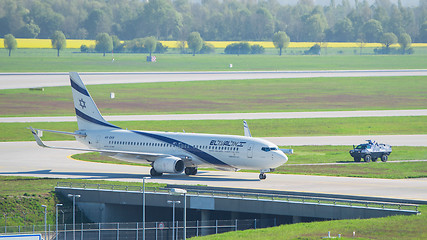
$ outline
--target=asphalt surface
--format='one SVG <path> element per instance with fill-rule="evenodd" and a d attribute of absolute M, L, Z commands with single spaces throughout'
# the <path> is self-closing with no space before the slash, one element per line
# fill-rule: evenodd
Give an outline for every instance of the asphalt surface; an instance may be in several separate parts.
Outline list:
<path fill-rule="evenodd" d="M 162 177 L 156 177 L 149 180 L 151 182 L 174 184 L 208 185 L 218 187 L 244 188 L 253 189 L 263 189 L 283 191 L 311 192 L 333 194 L 363 196 L 420 200 L 427 200 L 427 178 L 421 179 L 405 179 L 401 180 L 334 177 L 274 174 L 267 174 L 267 179 L 262 181 L 258 180 L 258 173 L 211 171 L 200 171 L 197 175 L 193 176 L 166 174 Z M 66 157 L 77 151 L 70 151 L 40 148 L 33 142 L 2 142 L 0 146 L 0 175 L 47 177 L 52 178 L 70 178 L 110 180 L 140 182 L 143 176 L 149 176 L 149 167 L 106 164 L 78 161 Z M 81 145 L 76 142 L 67 141 L 63 142 L 48 142 L 52 145 L 77 147 Z"/>
<path fill-rule="evenodd" d="M 312 71 L 238 71 L 216 72 L 134 72 L 128 73 L 124 72 L 118 73 L 79 73 L 84 81 L 86 85 L 97 84 L 139 83 L 154 82 L 167 82 L 190 81 L 230 80 L 247 79 L 295 78 L 330 77 L 362 77 L 385 76 L 427 76 L 427 69 L 421 69 L 407 70 L 403 70 L 334 70 Z M 0 73 L 0 89 L 31 88 L 55 86 L 69 86 L 69 80 L 68 73 Z"/>
<path fill-rule="evenodd" d="M 255 119 L 281 119 L 304 118 L 324 118 L 369 117 L 382 117 L 405 116 L 427 116 L 427 109 L 422 109 L 418 110 L 387 110 L 365 111 L 336 111 L 314 112 L 290 112 L 258 113 L 234 113 L 212 114 L 181 114 L 159 115 L 123 115 L 103 116 L 108 121 L 151 121 L 190 120 L 237 120 L 242 119 L 246 120 Z M 76 122 L 76 116 L 62 116 L 60 117 L 0 117 L 0 122 Z"/>
<path fill-rule="evenodd" d="M 293 175 L 268 174 L 267 180 L 259 181 L 257 173 L 228 172 L 216 171 L 199 171 L 198 175 L 192 176 L 166 174 L 160 178 L 153 178 L 148 181 L 172 184 L 195 184 L 223 187 L 323 193 L 334 194 L 422 200 L 427 200 L 427 179 L 413 179 L 395 180 Z M 42 148 L 38 147 L 35 142 L 2 142 L 0 146 L 0 175 L 28 176 L 60 178 L 100 179 L 107 180 L 130 181 L 141 181 L 142 176 L 148 176 L 150 168 L 146 167 L 94 163 L 72 160 L 68 156 L 78 152 Z M 427 76 L 427 69 L 419 70 L 370 70 L 330 71 L 291 71 L 269 72 L 193 72 L 171 73 L 81 73 L 86 84 L 105 84 L 151 82 L 194 81 L 247 79 L 282 78 L 333 77 L 392 76 Z M 280 138 L 267 138 L 279 145 L 336 145 L 350 145 L 359 143 L 367 139 L 373 138 L 379 142 L 383 141 L 396 146 L 400 144 L 416 146 L 427 146 L 427 135 L 396 135 L 394 136 L 336 136 L 314 137 Z M 0 73 L 0 89 L 25 88 L 56 86 L 69 86 L 68 73 Z M 263 113 L 244 116 L 241 114 L 224 116 L 197 114 L 199 119 L 250 119 L 273 118 L 295 118 L 296 113 L 267 113 Z M 79 143 L 73 141 L 49 142 L 49 144 L 57 146 L 82 147 Z M 368 111 L 364 113 L 356 110 L 354 117 L 361 117 L 365 114 L 386 114 L 382 111 Z M 13 119 L 12 122 L 23 121 L 54 121 L 54 118 L 42 119 L 38 118 L 30 119 Z M 341 117 L 346 114 L 336 112 L 329 112 L 322 117 Z M 127 121 L 129 116 L 111 116 L 106 118 L 111 121 L 119 121 L 125 117 Z M 396 116 L 412 116 L 403 114 L 410 114 L 399 111 L 387 114 L 399 114 Z M 153 117 L 160 121 L 166 116 L 157 115 Z M 137 120 L 155 120 L 153 119 L 139 119 L 143 116 L 136 116 Z M 425 115 L 425 110 L 420 110 L 417 114 Z M 287 116 L 274 116 L 277 114 L 287 114 Z M 73 115 L 69 121 L 76 121 Z M 317 112 L 312 117 L 320 117 Z M 63 117 L 56 121 L 64 121 Z M 10 121 L 2 118 L 3 122 Z M 184 116 L 180 114 L 177 119 Z"/>

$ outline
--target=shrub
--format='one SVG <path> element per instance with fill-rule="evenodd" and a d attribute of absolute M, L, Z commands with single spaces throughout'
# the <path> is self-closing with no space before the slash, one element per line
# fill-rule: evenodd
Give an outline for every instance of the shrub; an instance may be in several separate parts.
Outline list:
<path fill-rule="evenodd" d="M 309 55 L 320 55 L 320 52 L 321 48 L 319 44 L 317 44 L 313 45 L 309 50 L 304 51 L 304 54 Z"/>
<path fill-rule="evenodd" d="M 89 52 L 89 47 L 85 45 L 81 45 L 80 50 L 81 52 L 85 53 Z"/>
<path fill-rule="evenodd" d="M 161 42 L 157 42 L 155 51 L 153 52 L 158 53 L 163 53 L 167 52 L 168 48 L 168 46 L 164 46 Z"/>
<path fill-rule="evenodd" d="M 245 42 L 241 43 L 234 43 L 227 45 L 224 51 L 227 54 L 238 54 L 236 55 L 242 54 L 246 54 L 250 53 L 251 49 L 249 43 Z"/>
<path fill-rule="evenodd" d="M 254 45 L 252 45 L 251 48 L 251 54 L 264 54 L 265 52 L 265 50 L 263 46 L 256 44 Z"/>
<path fill-rule="evenodd" d="M 198 52 L 201 54 L 208 54 L 213 53 L 215 52 L 215 48 L 213 44 L 208 43 L 204 42 L 202 47 L 200 51 Z"/>

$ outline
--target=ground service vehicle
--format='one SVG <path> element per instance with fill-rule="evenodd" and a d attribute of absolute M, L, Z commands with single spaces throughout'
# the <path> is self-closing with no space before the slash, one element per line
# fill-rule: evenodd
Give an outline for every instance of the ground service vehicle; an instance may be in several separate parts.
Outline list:
<path fill-rule="evenodd" d="M 356 147 L 355 148 L 353 144 L 353 149 L 349 151 L 350 155 L 353 157 L 355 162 L 360 162 L 362 158 L 363 158 L 365 162 L 370 162 L 371 160 L 375 162 L 379 158 L 380 158 L 382 162 L 386 162 L 388 159 L 388 157 L 392 151 L 392 147 L 391 146 L 386 144 L 378 143 L 375 141 L 370 140 L 366 140 L 367 142 L 368 143 L 360 144 Z"/>

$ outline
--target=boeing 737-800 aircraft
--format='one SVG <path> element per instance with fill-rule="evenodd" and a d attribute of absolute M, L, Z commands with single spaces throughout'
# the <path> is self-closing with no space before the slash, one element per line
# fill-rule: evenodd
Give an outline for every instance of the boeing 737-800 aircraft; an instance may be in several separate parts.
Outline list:
<path fill-rule="evenodd" d="M 164 173 L 184 173 L 188 175 L 196 175 L 198 167 L 213 167 L 225 170 L 234 170 L 245 169 L 260 170 L 259 179 L 266 179 L 266 173 L 287 162 L 286 152 L 291 150 L 280 149 L 274 144 L 265 140 L 252 137 L 245 121 L 244 130 L 245 136 L 185 133 L 125 130 L 106 121 L 102 116 L 93 100 L 79 76 L 76 72 L 70 72 L 70 79 L 77 121 L 79 130 L 72 132 L 65 132 L 30 128 L 39 146 L 51 148 L 99 152 L 104 155 L 125 161 L 151 164 L 152 168 L 150 172 L 151 176 L 160 176 Z M 38 135 L 39 131 L 44 131 L 72 135 L 80 142 L 89 147 L 88 149 L 55 147 L 45 145 Z"/>

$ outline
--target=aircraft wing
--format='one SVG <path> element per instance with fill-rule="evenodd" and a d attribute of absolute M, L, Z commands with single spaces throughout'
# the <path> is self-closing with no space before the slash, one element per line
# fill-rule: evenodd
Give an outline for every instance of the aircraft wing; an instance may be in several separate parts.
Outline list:
<path fill-rule="evenodd" d="M 150 161 L 154 161 L 159 158 L 170 157 L 176 157 L 168 154 L 149 153 L 147 152 L 135 152 L 127 151 L 109 150 L 93 149 L 77 148 L 59 147 L 49 146 L 45 144 L 37 134 L 36 130 L 30 127 L 29 127 L 37 143 L 40 147 L 55 149 L 70 150 L 84 151 L 91 152 L 99 152 L 104 154 L 105 155 L 120 155 L 125 157 L 128 156 L 136 157 L 136 158 Z"/>

